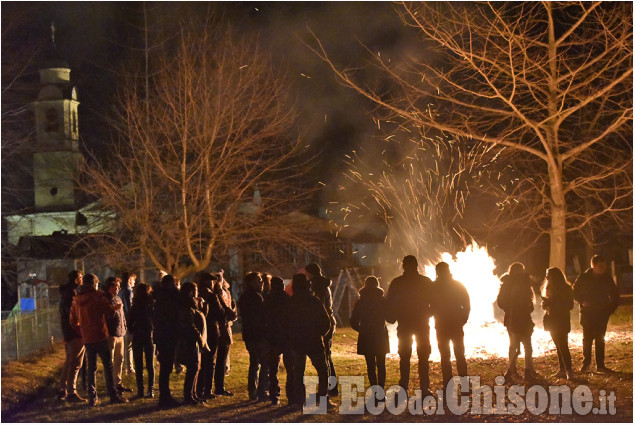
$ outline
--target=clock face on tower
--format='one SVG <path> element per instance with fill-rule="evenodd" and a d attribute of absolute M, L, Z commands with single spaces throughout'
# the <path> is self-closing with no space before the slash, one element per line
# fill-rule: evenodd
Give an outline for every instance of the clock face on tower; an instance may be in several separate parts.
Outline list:
<path fill-rule="evenodd" d="M 59 127 L 58 116 L 57 110 L 53 108 L 51 108 L 46 111 L 46 115 L 45 128 L 47 132 L 53 132 L 58 131 Z"/>

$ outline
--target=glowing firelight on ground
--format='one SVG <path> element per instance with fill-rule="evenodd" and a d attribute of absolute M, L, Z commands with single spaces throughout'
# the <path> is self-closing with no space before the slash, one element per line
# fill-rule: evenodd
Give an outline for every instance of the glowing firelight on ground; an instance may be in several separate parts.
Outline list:
<path fill-rule="evenodd" d="M 502 323 L 502 313 L 499 309 L 497 318 L 495 304 L 501 283 L 498 276 L 494 274 L 495 265 L 493 259 L 489 256 L 485 247 L 479 247 L 475 242 L 463 251 L 456 254 L 454 258 L 450 253 L 442 253 L 442 260 L 449 264 L 453 277 L 464 284 L 470 296 L 471 304 L 471 311 L 469 319 L 464 328 L 464 339 L 467 358 L 475 358 L 508 357 L 509 339 L 506 329 Z M 533 316 L 535 327 L 532 336 L 533 357 L 540 356 L 556 350 L 550 334 L 542 328 L 542 313 L 539 298 L 535 303 L 535 310 Z M 432 350 L 430 360 L 439 361 L 440 357 L 436 342 L 436 333 L 434 327 L 434 319 L 430 319 L 431 332 L 430 339 Z M 397 351 L 396 325 L 389 325 L 391 354 L 396 355 Z M 582 337 L 580 333 L 570 333 L 569 340 L 569 347 L 582 345 Z M 423 266 L 423 274 L 434 280 L 436 275 L 433 263 Z M 416 344 L 413 344 L 413 356 L 416 352 Z M 520 356 L 525 356 L 523 351 Z"/>

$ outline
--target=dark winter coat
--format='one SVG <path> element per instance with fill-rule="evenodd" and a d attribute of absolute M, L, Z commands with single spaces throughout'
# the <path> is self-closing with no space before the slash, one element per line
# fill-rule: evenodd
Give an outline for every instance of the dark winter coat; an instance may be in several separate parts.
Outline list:
<path fill-rule="evenodd" d="M 580 322 L 583 327 L 591 325 L 597 321 L 606 321 L 611 314 L 615 311 L 619 303 L 619 295 L 616 284 L 608 273 L 601 275 L 596 275 L 591 268 L 580 275 L 574 284 L 574 298 L 580 305 L 580 311 L 581 315 Z M 589 303 L 586 306 L 582 303 Z"/>
<path fill-rule="evenodd" d="M 116 310 L 114 316 L 107 319 L 107 324 L 109 336 L 116 337 L 122 337 L 126 334 L 127 330 L 127 325 L 126 318 L 124 313 L 123 308 Z M 108 299 L 112 306 L 116 306 L 122 303 L 121 299 L 117 296 L 113 296 L 108 293 L 105 293 L 106 298 Z"/>
<path fill-rule="evenodd" d="M 70 324 L 81 334 L 84 344 L 99 342 L 104 340 L 109 336 L 106 319 L 115 316 L 115 311 L 111 308 L 111 304 L 104 293 L 88 286 L 82 286 L 73 300 L 69 317 Z"/>
<path fill-rule="evenodd" d="M 219 323 L 223 318 L 225 313 L 223 308 L 216 294 L 214 294 L 210 288 L 200 287 L 199 296 L 203 299 L 206 305 L 206 315 L 207 337 L 210 342 L 217 342 L 220 336 Z"/>
<path fill-rule="evenodd" d="M 388 333 L 385 322 L 386 302 L 382 288 L 367 287 L 360 290 L 360 297 L 355 303 L 350 320 L 351 327 L 359 333 L 357 348 L 357 354 L 383 356 L 390 351 Z"/>
<path fill-rule="evenodd" d="M 121 283 L 121 287 L 117 295 L 123 303 L 123 311 L 127 319 L 132 304 L 133 294 L 133 289 L 127 281 Z"/>
<path fill-rule="evenodd" d="M 79 286 L 72 282 L 68 282 L 68 283 L 61 285 L 59 289 L 60 293 L 59 309 L 60 315 L 60 322 L 64 341 L 69 342 L 76 338 L 80 338 L 82 336 L 70 325 L 69 318 L 73 299 L 77 294 Z"/>
<path fill-rule="evenodd" d="M 314 296 L 316 296 L 322 303 L 329 317 L 330 323 L 330 327 L 329 331 L 325 336 L 325 340 L 328 342 L 332 337 L 335 331 L 336 326 L 336 322 L 334 314 L 333 306 L 332 293 L 330 287 L 332 281 L 324 276 L 315 276 L 310 282 L 311 290 Z"/>
<path fill-rule="evenodd" d="M 200 309 L 196 299 L 182 295 L 181 298 L 177 316 L 179 335 L 176 353 L 178 363 L 188 366 L 198 363 L 201 350 L 209 350 L 207 343 L 207 335 L 206 320 L 203 313 Z"/>
<path fill-rule="evenodd" d="M 242 331 L 243 339 L 247 345 L 255 344 L 266 339 L 266 332 L 267 330 L 264 304 L 264 300 L 261 294 L 253 289 L 248 287 L 239 298 L 238 305 L 238 312 L 242 320 Z"/>
<path fill-rule="evenodd" d="M 153 327 L 154 301 L 150 296 L 147 301 L 143 303 L 139 300 L 135 300 L 132 304 L 129 313 L 128 327 L 132 337 L 132 344 L 149 342 L 153 341 Z"/>
<path fill-rule="evenodd" d="M 316 297 L 307 291 L 295 292 L 291 299 L 289 313 L 289 321 L 287 327 L 289 334 L 289 338 L 290 348 L 301 354 L 316 353 L 324 353 L 324 342 L 323 337 L 330 331 L 331 325 L 330 319 L 321 301 Z"/>
<path fill-rule="evenodd" d="M 551 332 L 560 333 L 569 333 L 571 329 L 570 322 L 570 311 L 574 305 L 573 290 L 568 284 L 567 286 L 552 289 L 548 285 L 546 295 L 543 299 L 543 307 L 546 311 L 543 320 L 544 329 Z"/>
<path fill-rule="evenodd" d="M 408 272 L 394 279 L 389 286 L 386 298 L 387 308 L 386 320 L 391 323 L 398 322 L 398 328 L 402 329 L 415 330 L 429 327 L 429 319 L 432 315 L 431 305 L 432 299 L 432 281 L 428 278 L 415 271 L 413 272 Z"/>
<path fill-rule="evenodd" d="M 461 329 L 468 320 L 471 308 L 470 303 L 470 298 L 467 290 L 463 284 L 449 277 L 450 278 L 438 278 L 434 281 L 433 288 L 432 307 L 435 320 L 435 328 L 450 331 Z"/>
<path fill-rule="evenodd" d="M 232 330 L 232 322 L 236 320 L 238 316 L 236 303 L 233 299 L 230 291 L 223 287 L 219 296 L 224 312 L 223 318 L 219 322 L 220 342 L 229 345 L 233 343 Z"/>
<path fill-rule="evenodd" d="M 153 293 L 154 294 L 155 302 L 153 316 L 154 338 L 156 345 L 167 344 L 175 345 L 179 332 L 179 327 L 177 319 L 178 310 L 179 290 L 175 287 L 164 287 L 159 285 Z"/>
<path fill-rule="evenodd" d="M 289 345 L 289 337 L 287 328 L 289 320 L 290 307 L 291 297 L 282 288 L 278 289 L 273 288 L 266 297 L 264 301 L 267 326 L 267 338 L 269 343 L 274 347 L 287 348 Z"/>
<path fill-rule="evenodd" d="M 522 273 L 515 275 L 505 274 L 500 279 L 502 283 L 497 300 L 497 304 L 504 312 L 504 324 L 508 329 L 508 331 L 523 334 L 532 334 L 534 325 L 531 316 L 534 307 L 533 302 L 533 293 L 531 287 L 531 281 L 528 273 Z"/>

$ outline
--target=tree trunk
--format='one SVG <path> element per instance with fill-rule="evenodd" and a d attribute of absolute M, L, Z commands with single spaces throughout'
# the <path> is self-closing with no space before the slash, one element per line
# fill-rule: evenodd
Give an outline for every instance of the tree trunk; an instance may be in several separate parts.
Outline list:
<path fill-rule="evenodd" d="M 561 169 L 551 166 L 549 172 L 551 195 L 551 217 L 550 240 L 550 267 L 558 267 L 561 271 L 566 272 L 566 238 L 567 234 L 566 221 L 566 212 L 565 193 L 563 189 Z"/>

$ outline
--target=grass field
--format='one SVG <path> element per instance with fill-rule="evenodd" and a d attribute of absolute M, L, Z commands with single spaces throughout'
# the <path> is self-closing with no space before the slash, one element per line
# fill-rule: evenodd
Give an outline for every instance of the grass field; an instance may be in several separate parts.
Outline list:
<path fill-rule="evenodd" d="M 157 409 L 157 400 L 142 399 L 123 405 L 110 406 L 106 403 L 94 408 L 83 405 L 55 401 L 55 387 L 64 357 L 62 344 L 24 360 L 2 365 L 1 405 L 3 422 L 418 422 L 422 421 L 447 422 L 633 422 L 633 350 L 632 305 L 620 307 L 611 320 L 609 327 L 612 337 L 607 343 L 607 366 L 616 371 L 611 374 L 586 373 L 581 375 L 573 382 L 548 378 L 558 369 L 555 351 L 534 360 L 535 369 L 543 378 L 539 384 L 545 388 L 551 385 L 586 385 L 592 390 L 596 402 L 601 391 L 616 393 L 616 414 L 611 416 L 598 414 L 576 415 L 533 414 L 526 412 L 520 415 L 488 415 L 467 413 L 458 417 L 449 413 L 422 417 L 410 414 L 407 408 L 403 414 L 394 415 L 386 411 L 379 415 L 342 415 L 337 411 L 324 415 L 307 415 L 285 407 L 284 389 L 280 406 L 249 402 L 246 389 L 248 355 L 238 334 L 231 353 L 231 371 L 227 379 L 227 388 L 235 392 L 236 396 L 217 398 L 203 406 L 185 407 L 163 410 Z M 365 376 L 365 364 L 362 356 L 356 355 L 356 332 L 348 328 L 340 328 L 336 333 L 333 358 L 338 375 Z M 470 374 L 481 376 L 481 385 L 494 386 L 494 378 L 505 373 L 507 363 L 505 358 L 468 360 Z M 399 378 L 398 359 L 392 356 L 387 363 L 388 375 L 387 386 L 396 385 Z M 441 386 L 440 363 L 431 362 L 431 381 L 433 390 Z M 183 376 L 172 374 L 171 387 L 176 397 L 182 394 Z M 98 390 L 103 402 L 107 401 L 100 367 L 97 374 Z M 572 349 L 574 369 L 579 369 L 582 362 L 581 349 Z M 411 388 L 418 388 L 417 367 L 413 364 L 411 375 Z M 123 384 L 135 389 L 134 376 L 126 375 Z M 282 389 L 286 378 L 282 370 L 280 374 Z M 316 374 L 312 367 L 307 367 L 307 374 Z M 339 405 L 342 397 L 336 397 L 332 400 Z"/>

